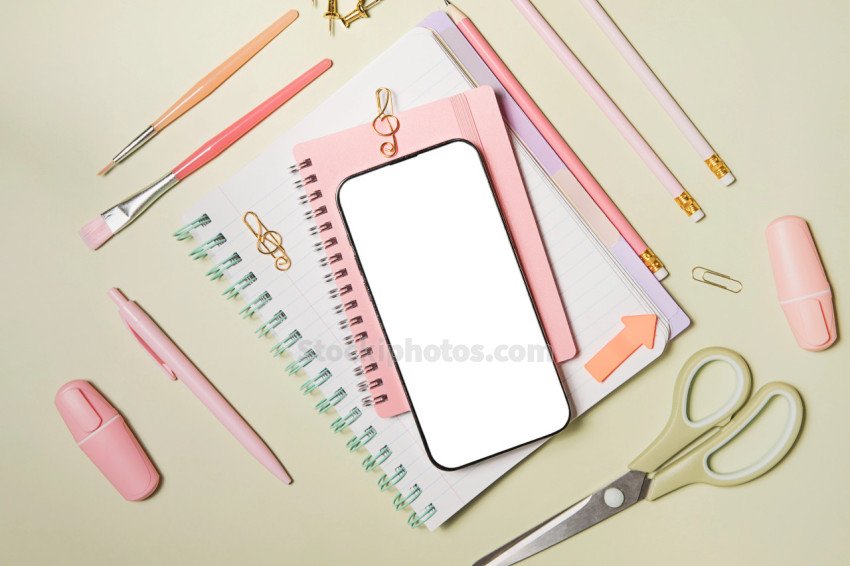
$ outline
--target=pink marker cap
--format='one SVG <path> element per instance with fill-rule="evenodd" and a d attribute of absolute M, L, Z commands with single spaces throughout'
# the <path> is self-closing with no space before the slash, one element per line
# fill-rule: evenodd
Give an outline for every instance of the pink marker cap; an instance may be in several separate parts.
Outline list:
<path fill-rule="evenodd" d="M 147 454 L 118 411 L 88 381 L 76 380 L 63 385 L 56 394 L 55 405 L 78 445 L 126 500 L 135 501 L 144 499 L 154 492 L 159 483 L 160 476 Z"/>
<path fill-rule="evenodd" d="M 837 334 L 832 292 L 810 230 L 805 220 L 796 216 L 783 216 L 770 223 L 766 230 L 769 253 L 776 283 L 778 298 L 793 333 L 800 347 L 807 350 L 816 351 L 826 349 L 836 341 Z"/>

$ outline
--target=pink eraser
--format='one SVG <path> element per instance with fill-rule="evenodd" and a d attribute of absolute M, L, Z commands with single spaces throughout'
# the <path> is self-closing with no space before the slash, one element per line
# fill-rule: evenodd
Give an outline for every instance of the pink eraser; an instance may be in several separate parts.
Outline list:
<path fill-rule="evenodd" d="M 55 405 L 78 445 L 125 499 L 132 501 L 142 500 L 149 496 L 159 484 L 160 476 L 147 454 L 118 411 L 88 381 L 76 380 L 63 385 L 56 394 Z"/>
<path fill-rule="evenodd" d="M 793 333 L 800 347 L 807 350 L 816 351 L 826 349 L 836 341 L 837 334 L 832 292 L 810 230 L 805 220 L 796 216 L 783 216 L 770 223 L 766 230 L 768 248 L 777 289 L 778 298 Z"/>

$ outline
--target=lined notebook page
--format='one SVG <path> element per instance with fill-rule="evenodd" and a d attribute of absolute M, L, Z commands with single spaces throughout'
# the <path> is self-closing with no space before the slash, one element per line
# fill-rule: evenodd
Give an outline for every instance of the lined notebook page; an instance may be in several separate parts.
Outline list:
<path fill-rule="evenodd" d="M 283 310 L 288 318 L 265 338 L 270 347 L 298 332 L 303 337 L 283 355 L 282 372 L 292 364 L 307 364 L 292 377 L 308 385 L 328 374 L 332 375 L 309 398 L 314 404 L 325 398 L 337 415 L 317 417 L 317 426 L 328 426 L 335 417 L 355 419 L 339 438 L 344 453 L 347 440 L 376 434 L 351 457 L 371 457 L 379 462 L 366 481 L 377 482 L 383 472 L 396 483 L 388 491 L 409 503 L 406 516 L 415 511 L 415 518 L 430 517 L 424 524 L 430 529 L 436 528 L 542 443 L 528 446 L 460 471 L 442 473 L 427 459 L 411 414 L 382 420 L 360 401 L 369 394 L 358 391 L 357 363 L 338 355 L 345 347 L 348 331 L 339 324 L 345 317 L 336 312 L 335 284 L 325 279 L 329 269 L 318 264 L 325 253 L 313 247 L 319 238 L 309 233 L 315 222 L 306 219 L 289 171 L 293 145 L 372 120 L 375 88 L 382 85 L 394 90 L 397 108 L 409 108 L 465 91 L 471 84 L 428 30 L 415 28 L 257 158 L 184 216 L 187 222 L 207 213 L 212 223 L 195 231 L 195 245 L 205 243 L 220 233 L 228 242 L 212 249 L 203 266 L 208 269 L 238 253 L 241 261 L 226 271 L 222 288 L 241 282 L 252 272 L 256 280 L 240 292 L 238 310 L 269 293 L 271 298 L 252 318 L 256 327 Z M 579 348 L 589 352 L 615 333 L 620 315 L 656 311 L 591 234 L 522 146 L 514 139 L 516 151 L 557 277 Z M 615 375 L 601 386 L 583 373 L 584 354 L 564 365 L 572 400 L 579 414 L 628 377 Z M 254 238 L 242 222 L 243 213 L 254 210 L 270 230 L 279 231 L 294 266 L 287 272 L 276 271 L 269 256 L 258 253 Z M 635 361 L 630 375 L 659 353 L 667 337 L 662 335 L 656 352 Z"/>
<path fill-rule="evenodd" d="M 659 309 L 648 299 L 642 289 L 632 281 L 606 248 L 592 233 L 583 221 L 520 143 L 514 138 L 515 150 L 529 195 L 573 330 L 578 352 L 578 356 L 560 365 L 566 378 L 568 393 L 576 415 L 582 414 L 660 355 L 664 349 L 670 333 L 669 326 Z M 585 363 L 622 329 L 621 316 L 654 313 L 659 317 L 655 346 L 652 350 L 643 349 L 630 358 L 602 383 L 598 383 L 584 368 Z"/>

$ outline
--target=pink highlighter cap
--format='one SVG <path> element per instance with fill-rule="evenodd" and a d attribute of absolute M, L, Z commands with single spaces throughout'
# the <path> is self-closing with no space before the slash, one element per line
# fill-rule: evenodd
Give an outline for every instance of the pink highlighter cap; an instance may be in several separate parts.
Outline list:
<path fill-rule="evenodd" d="M 132 501 L 142 500 L 149 496 L 158 486 L 160 477 L 152 462 L 118 411 L 88 381 L 76 380 L 63 385 L 56 394 L 55 405 L 78 445 L 94 463 L 125 499 Z"/>
<path fill-rule="evenodd" d="M 837 338 L 836 322 L 831 289 L 809 228 L 805 220 L 796 216 L 783 216 L 771 222 L 766 229 L 768 248 L 776 283 L 778 298 L 793 333 L 800 347 L 807 350 L 820 351 L 832 345 Z"/>

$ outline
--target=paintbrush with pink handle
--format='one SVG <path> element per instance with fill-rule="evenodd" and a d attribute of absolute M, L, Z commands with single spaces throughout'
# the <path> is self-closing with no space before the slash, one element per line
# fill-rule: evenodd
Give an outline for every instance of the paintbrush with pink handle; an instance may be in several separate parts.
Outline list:
<path fill-rule="evenodd" d="M 204 144 L 196 151 L 161 178 L 124 201 L 110 208 L 84 226 L 80 231 L 80 236 L 89 248 L 93 250 L 98 249 L 115 234 L 127 226 L 144 212 L 156 200 L 187 177 L 211 161 L 325 72 L 333 65 L 331 59 L 324 59 L 313 67 Z"/>

